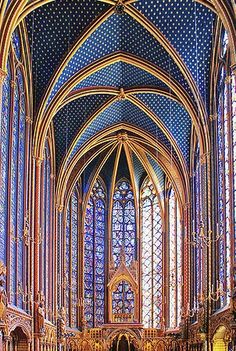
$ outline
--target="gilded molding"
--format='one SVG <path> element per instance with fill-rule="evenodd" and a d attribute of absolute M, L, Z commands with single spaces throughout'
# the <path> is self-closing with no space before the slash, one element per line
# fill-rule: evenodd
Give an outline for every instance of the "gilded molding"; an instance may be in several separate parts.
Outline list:
<path fill-rule="evenodd" d="M 209 120 L 212 122 L 216 120 L 217 120 L 217 114 L 213 114 L 209 116 Z"/>
<path fill-rule="evenodd" d="M 6 72 L 2 69 L 0 67 L 0 83 L 3 83 L 5 79 L 6 75 L 7 77 L 7 72 Z"/>
<path fill-rule="evenodd" d="M 7 269 L 3 262 L 0 260 L 0 277 L 2 275 L 6 276 L 7 270 Z"/>
<path fill-rule="evenodd" d="M 40 157 L 36 156 L 33 156 L 33 157 L 35 161 L 36 167 L 42 166 L 41 165 L 44 159 Z"/>
<path fill-rule="evenodd" d="M 201 165 L 202 165 L 206 164 L 209 157 L 210 156 L 210 152 L 209 152 L 202 154 L 200 157 L 200 161 Z"/>
<path fill-rule="evenodd" d="M 26 123 L 31 124 L 33 123 L 33 119 L 29 116 L 26 116 L 25 119 Z"/>

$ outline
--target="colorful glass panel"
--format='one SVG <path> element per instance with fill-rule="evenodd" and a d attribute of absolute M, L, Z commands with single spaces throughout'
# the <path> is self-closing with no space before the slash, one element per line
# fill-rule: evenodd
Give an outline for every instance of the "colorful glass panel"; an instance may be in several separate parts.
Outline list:
<path fill-rule="evenodd" d="M 162 312 L 162 300 L 163 278 L 163 251 L 162 220 L 160 208 L 153 184 L 152 184 L 148 178 L 144 183 L 141 192 L 141 213 L 142 219 L 141 223 L 142 243 L 142 259 L 141 263 L 142 267 L 142 321 L 145 327 L 151 327 L 158 328 L 161 326 Z"/>
<path fill-rule="evenodd" d="M 65 286 L 65 299 L 67 323 L 70 327 L 74 328 L 78 327 L 78 312 L 79 290 L 79 188 L 77 184 L 72 192 L 68 205 L 66 214 L 66 218 L 65 253 L 65 276 L 64 280 Z"/>
<path fill-rule="evenodd" d="M 10 194 L 10 213 L 11 219 L 10 223 L 11 245 L 11 291 L 12 297 L 11 302 L 16 305 L 16 297 L 17 277 L 16 273 L 17 265 L 17 243 L 18 237 L 17 224 L 17 193 L 18 171 L 18 158 L 19 128 L 19 91 L 17 83 L 14 88 L 13 116 L 12 123 L 12 134 L 11 155 L 11 159 L 15 161 L 11 163 L 11 181 L 10 185 L 11 189 Z"/>
<path fill-rule="evenodd" d="M 234 216 L 234 228 L 235 236 L 234 241 L 235 239 L 235 246 L 234 244 L 235 250 L 235 255 L 234 255 L 236 258 L 236 75 L 232 73 L 231 82 L 231 88 L 232 108 L 232 131 L 233 151 L 233 186 L 234 212 L 233 210 Z"/>
<path fill-rule="evenodd" d="M 129 283 L 125 281 L 121 281 L 118 285 L 115 291 L 112 292 L 112 313 L 114 316 L 117 315 L 127 314 L 132 315 L 134 314 L 134 293 Z"/>
<path fill-rule="evenodd" d="M 113 198 L 112 221 L 112 252 L 114 261 L 116 268 L 120 263 L 121 251 L 124 250 L 125 254 L 125 261 L 127 266 L 130 266 L 131 262 L 136 259 L 136 233 L 135 212 L 133 191 L 129 182 L 125 180 L 121 180 L 116 185 L 114 194 Z"/>
<path fill-rule="evenodd" d="M 18 234 L 21 238 L 18 242 L 17 249 L 17 256 L 18 254 L 17 263 L 17 279 L 22 285 L 23 279 L 24 247 L 22 237 L 23 237 L 24 225 L 24 203 L 25 169 L 25 121 L 26 117 L 25 104 L 25 99 L 23 78 L 22 73 L 19 68 L 17 71 L 17 79 L 19 94 L 19 122 L 18 126 L 19 130 L 18 153 L 18 171 L 17 202 L 17 226 Z M 22 295 L 18 293 L 18 298 L 17 305 L 22 308 L 23 307 L 22 302 L 23 302 Z"/>
<path fill-rule="evenodd" d="M 177 328 L 181 320 L 182 293 L 182 233 L 180 217 L 180 213 L 178 203 L 173 188 L 171 188 L 169 196 L 169 247 L 169 309 L 169 328 Z"/>
<path fill-rule="evenodd" d="M 86 320 L 89 327 L 98 327 L 104 323 L 105 305 L 105 236 L 105 192 L 104 188 L 99 180 L 97 180 L 94 185 L 87 205 L 85 219 L 84 242 L 84 311 Z"/>
<path fill-rule="evenodd" d="M 229 127 L 229 109 L 228 102 L 229 96 L 228 85 L 226 81 L 226 74 L 225 67 L 222 66 L 220 74 L 218 109 L 217 124 L 218 148 L 218 219 L 219 223 L 217 226 L 220 236 L 218 243 L 218 253 L 219 257 L 218 276 L 219 286 L 227 293 L 220 296 L 220 303 L 219 307 L 222 307 L 229 302 L 230 282 L 230 227 L 231 223 L 230 194 L 230 158 L 229 135 L 230 132 Z"/>
<path fill-rule="evenodd" d="M 8 169 L 9 147 L 9 137 L 10 117 L 11 95 L 11 74 L 10 65 L 9 62 L 7 67 L 8 73 L 4 81 L 3 88 L 2 104 L 1 127 L 1 136 L 0 134 L 1 141 L 0 145 L 1 149 L 1 160 L 0 177 L 1 181 L 0 192 L 0 233 L 1 231 L 0 240 L 0 260 L 6 265 L 7 239 L 7 219 L 8 197 Z"/>

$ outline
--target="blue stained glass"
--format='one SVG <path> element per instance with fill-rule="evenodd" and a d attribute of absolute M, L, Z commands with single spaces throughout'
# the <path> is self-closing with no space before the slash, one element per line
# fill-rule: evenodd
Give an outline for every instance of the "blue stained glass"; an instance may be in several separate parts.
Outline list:
<path fill-rule="evenodd" d="M 78 243 L 78 193 L 77 189 L 74 189 L 71 199 L 71 246 L 71 271 L 71 308 L 71 327 L 77 327 L 77 311 L 78 291 L 78 254 L 79 250 Z"/>
<path fill-rule="evenodd" d="M 234 177 L 233 186 L 233 191 L 234 197 L 233 195 L 234 201 L 234 219 L 235 245 L 234 244 L 235 250 L 235 258 L 236 256 L 236 76 L 232 74 L 231 81 L 231 89 L 232 109 L 232 132 L 233 152 L 233 179 Z"/>
<path fill-rule="evenodd" d="M 25 103 L 24 88 L 22 72 L 19 68 L 17 71 L 17 78 L 19 93 L 19 110 L 20 108 L 19 115 L 19 139 L 18 144 L 19 142 L 18 159 L 18 188 L 17 186 L 18 193 L 17 197 L 18 199 L 17 212 L 18 216 L 17 221 L 18 233 L 22 239 L 24 227 L 24 192 L 25 170 L 25 110 Z M 18 243 L 17 254 L 18 252 L 17 269 L 18 281 L 21 282 L 23 281 L 23 265 L 24 261 L 23 252 L 23 240 L 21 239 Z M 22 295 L 18 295 L 18 306 L 22 308 L 23 306 Z"/>
<path fill-rule="evenodd" d="M 114 315 L 117 321 L 120 318 L 122 321 L 122 314 L 128 314 L 133 315 L 134 313 L 134 299 L 135 301 L 134 293 L 129 283 L 125 281 L 121 281 L 118 285 L 115 291 L 113 291 L 112 296 L 112 311 L 113 317 Z"/>
<path fill-rule="evenodd" d="M 8 62 L 7 70 L 8 74 L 4 81 L 3 90 L 2 103 L 1 126 L 1 132 L 0 136 L 1 140 L 1 160 L 0 177 L 1 181 L 0 194 L 0 233 L 1 231 L 0 240 L 0 259 L 6 266 L 6 251 L 7 229 L 7 211 L 8 197 L 7 193 L 8 189 L 8 168 L 9 146 L 9 122 L 10 116 L 11 94 L 11 84 L 10 86 L 11 78 L 11 72 L 9 63 Z"/>
<path fill-rule="evenodd" d="M 51 204 L 52 199 L 51 196 L 51 159 L 49 143 L 48 139 L 46 139 L 44 153 L 44 159 L 42 165 L 42 185 L 41 183 L 42 191 L 42 195 L 41 199 L 42 203 L 41 213 L 40 228 L 41 241 L 40 250 L 40 289 L 43 293 L 45 298 L 46 316 L 47 320 L 51 320 L 52 316 L 52 304 L 51 287 L 53 276 L 51 264 L 52 260 L 51 255 L 52 244 L 51 229 L 51 215 L 52 217 Z"/>
<path fill-rule="evenodd" d="M 116 268 L 120 263 L 120 255 L 123 248 L 124 251 L 126 264 L 130 267 L 131 262 L 136 259 L 136 228 L 135 217 L 134 198 L 132 189 L 129 182 L 125 180 L 120 180 L 117 184 L 115 188 L 113 199 L 112 222 L 112 252 L 114 261 Z"/>
<path fill-rule="evenodd" d="M 70 202 L 69 202 L 66 213 L 66 224 L 65 243 L 65 270 L 64 274 L 63 281 L 66 285 L 65 290 L 65 301 L 66 315 L 67 325 L 70 325 L 70 291 L 69 287 L 70 281 L 69 282 L 70 264 L 70 243 L 71 223 L 71 213 Z"/>
<path fill-rule="evenodd" d="M 223 65 L 219 74 L 219 89 L 217 125 L 218 150 L 218 167 L 217 171 L 218 177 L 218 222 L 217 226 L 220 236 L 218 243 L 218 255 L 219 259 L 218 266 L 218 280 L 220 285 L 227 294 L 222 294 L 220 297 L 220 307 L 222 307 L 229 303 L 230 283 L 230 262 L 231 230 L 230 228 L 231 220 L 230 197 L 231 199 L 230 188 L 230 176 L 229 163 L 230 158 L 229 135 L 230 132 L 229 127 L 229 114 L 228 116 L 229 108 L 228 104 L 229 98 L 229 92 L 228 85 L 225 81 L 226 77 L 226 70 Z M 223 37 L 222 47 L 223 53 L 221 54 L 225 55 L 227 48 L 227 40 L 228 42 L 226 32 Z"/>
<path fill-rule="evenodd" d="M 202 206 L 201 201 L 202 197 L 201 184 L 201 173 L 200 154 L 199 145 L 197 148 L 195 162 L 195 175 L 194 179 L 195 197 L 195 215 L 194 213 L 195 220 L 195 224 L 193 229 L 196 233 L 196 237 L 198 238 L 200 233 L 200 229 L 202 224 Z M 201 245 L 196 245 L 198 246 L 194 247 L 195 253 L 195 294 L 196 298 L 201 293 L 202 287 L 202 249 Z"/>
<path fill-rule="evenodd" d="M 64 279 L 65 287 L 65 301 L 66 309 L 67 325 L 73 328 L 78 327 L 78 309 L 79 293 L 78 288 L 79 276 L 78 272 L 79 262 L 79 200 L 79 188 L 77 183 L 71 194 L 68 204 L 66 214 L 66 221 L 65 244 L 65 275 Z M 89 262 L 85 263 L 84 274 L 87 275 L 90 271 L 90 267 L 88 267 L 88 263 Z M 84 287 L 87 289 L 87 286 Z"/>
<path fill-rule="evenodd" d="M 104 313 L 105 305 L 104 307 L 105 291 L 105 202 L 104 204 L 105 196 L 105 191 L 100 181 L 96 180 L 87 205 L 85 218 L 84 239 L 84 261 L 85 265 L 84 286 L 84 311 L 86 320 L 89 327 L 97 327 L 104 324 Z"/>
<path fill-rule="evenodd" d="M 18 85 L 16 84 L 14 88 L 13 116 L 12 125 L 12 130 L 11 161 L 12 159 L 11 166 L 11 183 L 10 206 L 11 219 L 10 223 L 11 227 L 10 229 L 11 235 L 11 272 L 10 276 L 11 282 L 12 303 L 16 305 L 16 291 L 17 281 L 16 283 L 17 275 L 16 276 L 17 263 L 16 259 L 17 245 L 15 239 L 17 239 L 20 235 L 17 229 L 17 200 L 18 166 L 19 128 L 19 94 Z"/>

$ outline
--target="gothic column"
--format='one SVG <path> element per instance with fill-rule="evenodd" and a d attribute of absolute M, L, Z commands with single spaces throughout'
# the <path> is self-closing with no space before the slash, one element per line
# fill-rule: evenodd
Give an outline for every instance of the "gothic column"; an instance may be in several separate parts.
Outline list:
<path fill-rule="evenodd" d="M 40 332 L 38 326 L 38 313 L 37 308 L 39 288 L 39 256 L 40 234 L 40 197 L 41 171 L 42 159 L 38 158 L 35 158 L 35 182 L 34 191 L 35 189 L 34 198 L 34 241 L 33 239 L 34 245 L 34 268 L 33 266 L 34 274 L 34 330 L 34 351 L 40 351 Z"/>

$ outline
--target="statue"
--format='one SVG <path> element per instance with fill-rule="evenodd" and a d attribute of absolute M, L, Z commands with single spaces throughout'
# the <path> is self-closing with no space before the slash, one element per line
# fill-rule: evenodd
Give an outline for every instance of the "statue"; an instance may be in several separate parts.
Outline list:
<path fill-rule="evenodd" d="M 5 320 L 6 316 L 5 317 L 6 312 L 6 308 L 8 303 L 7 298 L 7 296 L 5 288 L 5 284 L 6 268 L 3 263 L 3 262 L 0 261 L 0 323 L 3 322 L 4 324 Z"/>
<path fill-rule="evenodd" d="M 37 297 L 36 308 L 36 313 L 37 319 L 36 317 L 37 329 L 38 333 L 39 333 L 43 334 L 45 331 L 45 319 L 44 321 L 45 315 L 44 297 L 44 296 L 42 292 L 39 292 Z"/>

